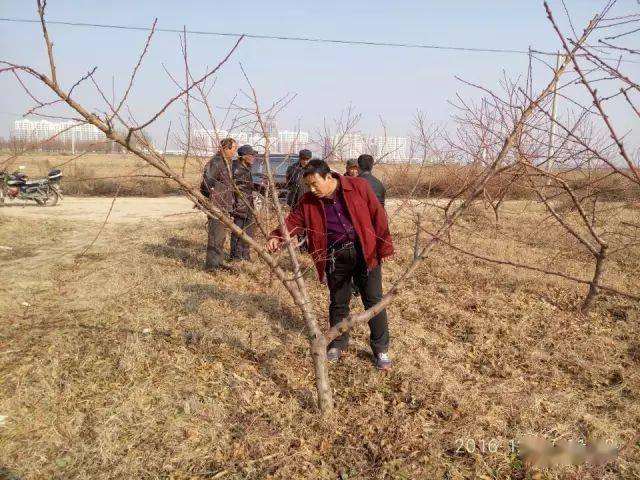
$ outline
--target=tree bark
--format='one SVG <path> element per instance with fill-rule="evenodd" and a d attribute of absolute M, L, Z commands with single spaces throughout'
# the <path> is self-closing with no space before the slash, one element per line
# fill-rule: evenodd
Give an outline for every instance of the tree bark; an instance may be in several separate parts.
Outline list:
<path fill-rule="evenodd" d="M 591 308 L 600 290 L 599 286 L 604 270 L 604 266 L 607 255 L 607 244 L 602 244 L 599 252 L 596 256 L 596 264 L 593 277 L 587 294 L 580 309 L 581 313 L 586 314 Z"/>
<path fill-rule="evenodd" d="M 327 416 L 333 409 L 333 403 L 332 394 L 328 372 L 328 367 L 326 355 L 326 341 L 323 335 L 320 334 L 310 341 L 310 343 L 316 380 L 316 386 L 318 397 L 318 405 L 323 416 Z"/>

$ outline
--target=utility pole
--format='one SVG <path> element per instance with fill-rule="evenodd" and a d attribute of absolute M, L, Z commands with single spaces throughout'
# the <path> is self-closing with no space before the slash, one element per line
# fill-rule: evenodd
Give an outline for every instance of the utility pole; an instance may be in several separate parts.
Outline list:
<path fill-rule="evenodd" d="M 115 78 L 112 74 L 111 90 L 112 88 L 112 105 L 116 106 L 115 101 Z M 114 153 L 115 143 L 114 141 L 110 141 L 110 153 Z"/>
<path fill-rule="evenodd" d="M 556 78 L 553 89 L 552 99 L 551 120 L 551 124 L 549 132 L 548 151 L 547 160 L 548 158 L 548 172 L 552 171 L 554 163 L 554 159 L 553 158 L 555 154 L 554 140 L 556 128 L 557 99 L 557 89 L 559 78 Z M 559 71 L 561 55 L 559 51 L 556 56 L 556 66 L 554 71 L 554 75 Z M 547 184 L 549 184 L 548 180 Z"/>

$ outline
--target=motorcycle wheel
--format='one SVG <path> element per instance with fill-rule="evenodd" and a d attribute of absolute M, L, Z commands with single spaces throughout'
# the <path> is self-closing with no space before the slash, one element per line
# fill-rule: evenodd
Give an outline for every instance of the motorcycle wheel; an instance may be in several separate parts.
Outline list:
<path fill-rule="evenodd" d="M 60 196 L 56 188 L 49 188 L 47 194 L 48 192 L 48 196 L 46 200 L 45 199 L 45 204 L 47 204 L 50 206 L 55 206 L 58 202 L 60 198 Z"/>

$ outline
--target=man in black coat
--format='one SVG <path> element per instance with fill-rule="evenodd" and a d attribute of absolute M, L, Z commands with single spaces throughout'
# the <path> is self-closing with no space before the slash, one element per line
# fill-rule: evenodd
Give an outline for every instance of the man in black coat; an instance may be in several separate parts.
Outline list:
<path fill-rule="evenodd" d="M 232 138 L 221 139 L 219 151 L 209 160 L 204 169 L 202 182 L 200 188 L 202 194 L 210 199 L 213 205 L 223 211 L 228 213 L 232 211 L 234 200 L 234 190 L 232 182 L 232 161 L 238 148 L 237 142 Z M 223 250 L 226 237 L 225 225 L 216 218 L 208 218 L 208 237 L 205 270 L 212 271 L 224 267 L 224 254 Z"/>
<path fill-rule="evenodd" d="M 384 208 L 385 202 L 386 190 L 381 181 L 372 174 L 373 164 L 374 166 L 374 160 L 372 156 L 367 154 L 363 154 L 358 157 L 358 164 L 360 171 L 359 177 L 365 179 L 370 185 L 381 204 Z"/>
<path fill-rule="evenodd" d="M 286 172 L 287 196 L 286 202 L 289 207 L 294 208 L 299 199 L 306 191 L 306 185 L 303 180 L 303 170 L 312 158 L 312 151 L 305 149 L 299 151 L 299 158 L 298 162 L 288 167 Z"/>
<path fill-rule="evenodd" d="M 290 209 L 294 208 L 303 194 L 307 192 L 308 188 L 303 178 L 303 173 L 304 169 L 308 164 L 312 158 L 312 152 L 306 148 L 299 151 L 299 158 L 298 162 L 288 167 L 286 173 L 287 195 L 286 202 Z M 299 247 L 301 251 L 306 251 L 306 234 L 304 233 L 298 236 Z"/>
<path fill-rule="evenodd" d="M 235 188 L 234 191 L 234 201 L 232 213 L 235 225 L 242 229 L 247 235 L 253 238 L 255 227 L 255 219 L 253 213 L 254 204 L 253 195 L 253 191 L 252 166 L 258 153 L 249 145 L 243 145 L 238 150 L 238 159 L 233 163 L 232 170 L 232 176 Z M 250 246 L 237 235 L 232 232 L 231 239 L 231 260 L 250 260 Z"/>

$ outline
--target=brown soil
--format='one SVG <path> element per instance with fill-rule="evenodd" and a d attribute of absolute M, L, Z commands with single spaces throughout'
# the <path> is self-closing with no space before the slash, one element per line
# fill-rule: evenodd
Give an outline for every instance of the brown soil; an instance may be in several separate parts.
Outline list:
<path fill-rule="evenodd" d="M 0 208 L 0 245 L 14 250 L 0 250 L 3 278 L 0 289 L 0 478 L 41 479 L 163 479 L 326 478 L 632 479 L 640 477 L 640 451 L 636 435 L 640 421 L 640 306 L 611 294 L 600 297 L 592 313 L 584 317 L 576 313 L 586 288 L 564 280 L 483 262 L 440 246 L 389 310 L 394 370 L 384 375 L 373 369 L 367 344 L 367 327 L 356 328 L 347 357 L 329 371 L 337 405 L 333 417 L 321 421 L 315 406 L 314 382 L 304 327 L 284 289 L 273 281 L 260 262 L 243 263 L 231 271 L 208 276 L 201 268 L 204 257 L 204 217 L 182 198 L 117 199 L 111 218 L 93 247 L 81 255 L 100 229 L 112 199 L 65 199 L 61 206 Z M 573 241 L 547 226 L 540 228 L 544 214 L 516 202 L 506 205 L 497 228 L 490 212 L 477 207 L 464 218 L 452 237 L 467 249 L 588 277 L 593 265 Z M 510 444 L 525 433 L 549 440 L 610 440 L 625 447 L 616 460 L 602 466 L 587 464 L 538 470 L 524 464 Z M 607 283 L 634 293 L 640 291 L 640 248 L 613 255 L 604 276 Z M 388 282 L 400 273 L 412 256 L 412 222 L 389 205 L 398 254 L 384 266 Z M 306 258 L 311 300 L 320 319 L 326 318 L 327 288 L 317 282 Z M 630 222 L 638 223 L 638 211 L 625 210 Z M 430 226 L 439 220 L 434 216 L 424 216 Z"/>

